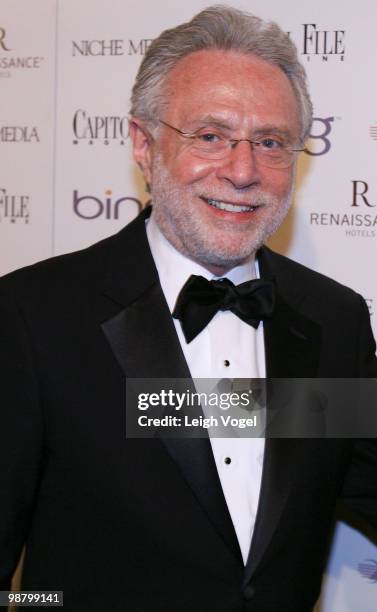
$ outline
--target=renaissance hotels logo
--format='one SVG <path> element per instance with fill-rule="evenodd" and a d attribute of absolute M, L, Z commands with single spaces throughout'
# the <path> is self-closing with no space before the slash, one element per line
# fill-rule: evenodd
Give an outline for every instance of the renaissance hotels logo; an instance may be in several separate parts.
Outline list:
<path fill-rule="evenodd" d="M 111 189 L 107 189 L 102 197 L 91 195 L 79 195 L 78 189 L 73 191 L 73 207 L 74 213 L 82 219 L 91 220 L 102 218 L 109 220 L 118 220 L 122 211 L 139 213 L 143 207 L 142 202 L 137 198 L 128 196 L 124 196 L 117 198 L 113 198 L 113 193 Z"/>
<path fill-rule="evenodd" d="M 350 181 L 352 185 L 351 196 L 351 202 L 349 206 L 352 212 L 310 212 L 310 224 L 314 226 L 331 227 L 337 227 L 345 231 L 346 236 L 350 237 L 373 238 L 376 236 L 377 228 L 377 211 L 373 211 L 377 206 L 377 201 L 370 192 L 370 186 L 368 182 L 364 180 L 359 179 Z"/>
<path fill-rule="evenodd" d="M 6 41 L 6 31 L 4 28 L 0 27 L 0 48 L 2 51 L 9 52 L 12 50 L 7 46 Z"/>
<path fill-rule="evenodd" d="M 92 115 L 88 113 L 83 109 L 79 109 L 74 113 L 72 125 L 74 137 L 73 144 L 77 145 L 82 143 L 92 145 L 96 143 L 107 145 L 115 143 L 123 145 L 128 137 L 128 120 L 127 116 L 104 115 Z"/>
<path fill-rule="evenodd" d="M 6 29 L 0 25 L 0 78 L 10 78 L 15 72 L 19 72 L 26 69 L 26 70 L 39 69 L 44 59 L 42 56 L 24 55 L 14 53 Z"/>
<path fill-rule="evenodd" d="M 9 194 L 6 189 L 0 187 L 0 223 L 8 222 L 12 224 L 19 222 L 29 223 L 30 213 L 30 196 L 25 194 L 21 195 Z"/>

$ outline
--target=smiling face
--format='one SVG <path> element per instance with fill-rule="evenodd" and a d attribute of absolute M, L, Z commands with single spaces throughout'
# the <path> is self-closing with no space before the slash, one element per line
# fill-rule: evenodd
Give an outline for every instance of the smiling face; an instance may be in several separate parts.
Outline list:
<path fill-rule="evenodd" d="M 267 167 L 260 163 L 248 142 L 241 142 L 220 159 L 209 159 L 198 154 L 192 139 L 183 137 L 169 127 L 161 124 L 154 140 L 147 136 L 147 127 L 136 118 L 131 126 L 135 158 L 143 170 L 145 177 L 151 188 L 154 217 L 165 237 L 183 254 L 219 275 L 250 257 L 279 226 L 285 216 L 290 204 L 294 171 L 294 162 L 287 168 Z M 207 50 L 193 53 L 183 58 L 169 74 L 165 83 L 165 96 L 168 101 L 160 118 L 185 133 L 214 131 L 230 138 L 241 139 L 279 138 L 283 135 L 286 142 L 297 146 L 300 130 L 298 104 L 288 79 L 280 69 L 254 56 L 229 51 Z"/>

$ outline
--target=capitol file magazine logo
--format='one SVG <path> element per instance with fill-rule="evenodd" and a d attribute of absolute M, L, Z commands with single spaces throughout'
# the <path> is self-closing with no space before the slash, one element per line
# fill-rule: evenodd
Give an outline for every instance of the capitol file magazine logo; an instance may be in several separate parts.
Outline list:
<path fill-rule="evenodd" d="M 344 61 L 345 55 L 345 30 L 339 29 L 334 30 L 326 29 L 315 23 L 303 23 L 301 32 L 296 38 L 296 44 L 303 60 L 308 62 L 314 59 L 319 59 L 323 62 L 334 61 Z M 293 32 L 287 32 L 290 37 Z"/>
<path fill-rule="evenodd" d="M 353 211 L 348 213 L 330 212 L 310 212 L 310 224 L 314 226 L 337 226 L 345 231 L 346 236 L 351 237 L 373 238 L 376 236 L 377 220 L 377 214 L 374 210 L 377 206 L 377 200 L 370 195 L 370 186 L 368 182 L 361 179 L 351 180 L 351 201 L 349 206 Z"/>
<path fill-rule="evenodd" d="M 29 209 L 30 203 L 30 197 L 27 195 L 19 195 L 9 194 L 6 189 L 0 187 L 0 223 L 8 222 L 13 224 L 19 222 L 29 223 L 30 213 Z"/>
<path fill-rule="evenodd" d="M 40 56 L 20 55 L 14 53 L 8 36 L 6 28 L 0 24 L 0 78 L 10 78 L 14 72 L 26 69 L 40 69 L 44 57 Z"/>
<path fill-rule="evenodd" d="M 358 564 L 358 570 L 361 576 L 367 579 L 372 583 L 377 584 L 377 560 L 373 559 L 368 559 L 363 562 Z"/>
<path fill-rule="evenodd" d="M 119 220 L 121 210 L 125 210 L 131 204 L 134 208 L 135 204 L 138 214 L 143 208 L 142 202 L 137 198 L 128 196 L 124 196 L 117 198 L 113 198 L 113 193 L 111 189 L 107 189 L 104 194 L 105 198 L 92 195 L 80 195 L 78 190 L 73 190 L 73 207 L 74 213 L 82 219 L 91 220 L 102 218 L 109 220 Z"/>
<path fill-rule="evenodd" d="M 91 115 L 81 108 L 74 113 L 72 126 L 74 135 L 73 144 L 77 145 L 81 143 L 92 145 L 98 142 L 107 145 L 114 143 L 124 145 L 128 135 L 128 116 L 100 115 Z"/>
<path fill-rule="evenodd" d="M 25 143 L 40 142 L 40 140 L 38 132 L 37 127 L 19 126 L 0 126 L 0 143 Z"/>
<path fill-rule="evenodd" d="M 72 41 L 72 57 L 89 57 L 120 56 L 129 55 L 127 56 L 138 55 L 143 56 L 146 52 L 153 40 L 154 39 L 99 39 L 87 40 L 76 41 Z"/>

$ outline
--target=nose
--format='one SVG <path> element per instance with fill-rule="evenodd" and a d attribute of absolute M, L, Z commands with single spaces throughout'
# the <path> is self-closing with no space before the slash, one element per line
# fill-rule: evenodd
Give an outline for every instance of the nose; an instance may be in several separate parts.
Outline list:
<path fill-rule="evenodd" d="M 260 175 L 258 166 L 253 148 L 250 142 L 246 140 L 239 140 L 231 149 L 218 170 L 217 174 L 219 178 L 224 179 L 232 183 L 235 188 L 241 189 L 260 184 Z"/>

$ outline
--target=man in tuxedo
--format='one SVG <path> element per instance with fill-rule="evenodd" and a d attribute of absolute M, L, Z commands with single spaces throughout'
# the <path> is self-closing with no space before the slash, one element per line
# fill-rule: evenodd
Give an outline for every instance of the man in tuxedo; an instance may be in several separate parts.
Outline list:
<path fill-rule="evenodd" d="M 53 259 L 6 276 L 0 281 L 0 328 L 2 406 L 0 560 L 0 587 L 7 590 L 22 547 L 26 543 L 23 589 L 64 591 L 65 611 L 193 612 L 309 612 L 317 599 L 336 501 L 340 497 L 376 524 L 376 448 L 373 441 L 243 438 L 127 438 L 124 425 L 126 378 L 160 378 L 366 377 L 376 374 L 375 347 L 365 302 L 354 292 L 263 247 L 266 238 L 278 228 L 290 205 L 296 160 L 311 126 L 311 104 L 294 45 L 279 27 L 228 7 L 212 7 L 155 40 L 142 62 L 133 91 L 130 131 L 136 158 L 151 192 L 153 205 L 118 234 L 80 252 Z"/>

